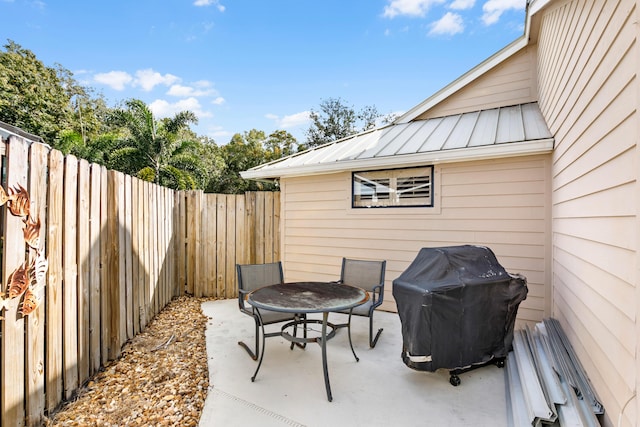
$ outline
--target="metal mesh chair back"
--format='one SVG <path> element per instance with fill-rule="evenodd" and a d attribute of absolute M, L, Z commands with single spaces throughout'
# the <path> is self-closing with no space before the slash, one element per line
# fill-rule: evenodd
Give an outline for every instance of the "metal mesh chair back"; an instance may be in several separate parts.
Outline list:
<path fill-rule="evenodd" d="M 238 271 L 238 283 L 239 289 L 249 292 L 262 287 L 284 282 L 283 271 L 281 262 L 272 262 L 274 263 L 238 265 L 237 267 Z"/>
<path fill-rule="evenodd" d="M 374 287 L 383 285 L 385 273 L 385 269 L 386 261 L 353 260 L 344 258 L 343 261 L 341 276 L 341 281 L 346 284 L 359 287 L 368 291 L 372 291 Z"/>

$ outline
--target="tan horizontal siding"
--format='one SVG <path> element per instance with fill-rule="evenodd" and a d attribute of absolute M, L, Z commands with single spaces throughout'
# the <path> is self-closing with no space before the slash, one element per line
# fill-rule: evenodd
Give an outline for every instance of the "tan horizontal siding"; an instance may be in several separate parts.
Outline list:
<path fill-rule="evenodd" d="M 637 38 L 638 34 L 636 0 L 602 1 L 573 0 L 556 2 L 542 15 L 538 45 L 539 106 L 556 140 L 552 166 L 553 227 L 553 315 L 559 318 L 605 406 L 604 425 L 614 425 L 624 404 L 637 388 L 640 378 L 637 359 L 638 329 L 635 322 L 638 316 L 638 154 L 636 143 L 638 136 Z M 636 425 L 640 408 L 640 399 L 636 398 L 635 411 L 628 408 L 623 417 L 623 425 Z"/>
<path fill-rule="evenodd" d="M 283 179 L 281 184 L 284 199 L 282 216 L 283 238 L 283 256 L 286 280 L 334 280 L 339 276 L 342 257 L 387 260 L 385 299 L 384 310 L 396 310 L 392 295 L 392 281 L 400 275 L 413 260 L 422 247 L 476 244 L 490 246 L 508 272 L 525 274 L 529 282 L 530 296 L 522 305 L 521 321 L 540 321 L 550 308 L 546 283 L 549 273 L 545 260 L 548 244 L 545 232 L 548 222 L 548 185 L 545 180 L 550 168 L 550 156 L 533 156 L 501 160 L 440 165 L 436 171 L 435 193 L 438 206 L 429 208 L 351 209 L 351 173 L 340 173 L 321 176 Z"/>
<path fill-rule="evenodd" d="M 525 48 L 497 66 L 490 72 L 480 77 L 447 98 L 417 118 L 419 120 L 493 108 L 531 102 L 536 101 L 535 58 L 535 51 L 530 48 Z"/>

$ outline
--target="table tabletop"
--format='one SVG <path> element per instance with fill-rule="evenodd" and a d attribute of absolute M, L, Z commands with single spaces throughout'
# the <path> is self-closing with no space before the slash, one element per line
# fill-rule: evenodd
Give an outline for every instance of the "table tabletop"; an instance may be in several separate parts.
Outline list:
<path fill-rule="evenodd" d="M 249 304 L 260 309 L 265 309 L 273 311 L 297 313 L 315 313 L 344 310 L 360 305 L 368 301 L 369 295 L 366 291 L 360 288 L 335 282 L 293 282 L 271 285 L 258 289 L 250 293 L 247 300 Z"/>

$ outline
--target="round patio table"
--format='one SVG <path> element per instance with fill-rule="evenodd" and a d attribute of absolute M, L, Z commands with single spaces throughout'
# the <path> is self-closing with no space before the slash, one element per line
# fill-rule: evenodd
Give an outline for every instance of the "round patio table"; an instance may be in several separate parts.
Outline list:
<path fill-rule="evenodd" d="M 298 343 L 318 342 L 322 349 L 322 360 L 326 392 L 328 400 L 332 402 L 332 397 L 327 366 L 326 347 L 326 341 L 335 334 L 335 326 L 328 322 L 328 314 L 333 311 L 350 310 L 348 326 L 349 341 L 352 352 L 357 361 L 359 360 L 353 348 L 350 331 L 351 309 L 368 301 L 369 295 L 366 291 L 360 288 L 334 282 L 295 282 L 271 285 L 255 290 L 248 295 L 248 303 L 255 307 L 261 324 L 262 320 L 259 309 L 281 312 L 305 314 L 312 313 L 322 313 L 322 320 L 306 319 L 295 320 L 284 325 L 281 330 L 281 335 L 287 340 Z M 303 324 L 305 329 L 308 323 L 322 323 L 321 336 L 315 337 L 298 337 L 287 332 L 286 329 Z M 262 347 L 259 362 L 252 380 L 254 382 L 262 363 L 265 346 L 265 338 L 263 329 Z M 328 335 L 327 331 L 328 327 L 332 329 Z"/>

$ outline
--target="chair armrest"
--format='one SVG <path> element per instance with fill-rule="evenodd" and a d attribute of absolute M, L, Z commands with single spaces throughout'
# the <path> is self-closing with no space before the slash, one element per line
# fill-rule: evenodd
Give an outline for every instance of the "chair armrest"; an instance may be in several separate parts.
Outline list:
<path fill-rule="evenodd" d="M 383 292 L 383 286 L 379 285 L 373 288 L 372 293 L 372 307 L 376 307 L 382 303 L 383 297 L 382 290 Z"/>
<path fill-rule="evenodd" d="M 239 308 L 242 310 L 246 310 L 245 304 L 244 303 L 247 298 L 247 297 L 250 292 L 242 289 L 238 289 L 238 298 Z"/>

